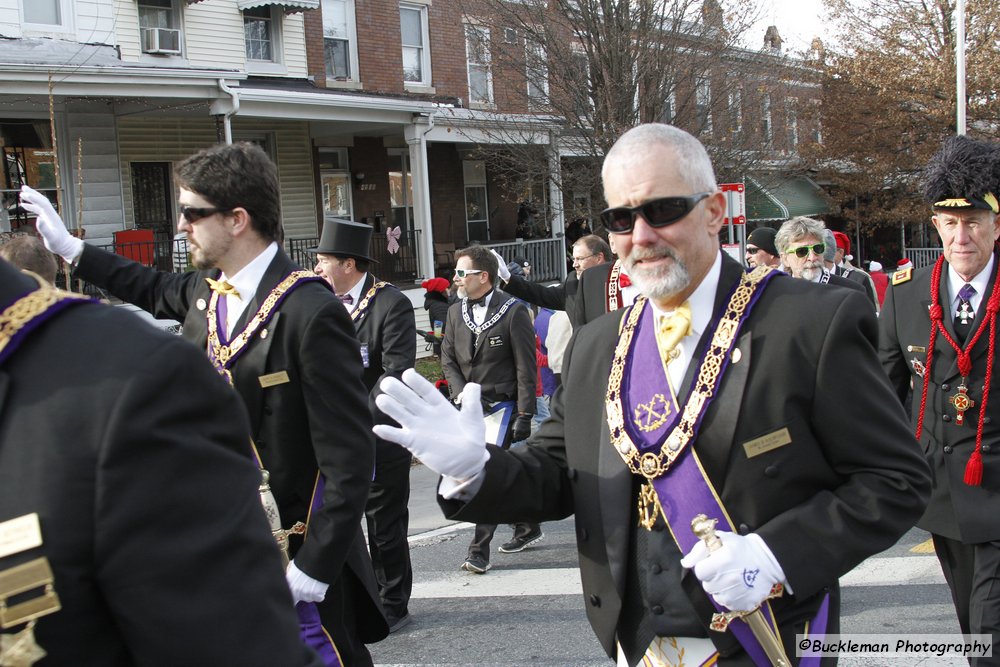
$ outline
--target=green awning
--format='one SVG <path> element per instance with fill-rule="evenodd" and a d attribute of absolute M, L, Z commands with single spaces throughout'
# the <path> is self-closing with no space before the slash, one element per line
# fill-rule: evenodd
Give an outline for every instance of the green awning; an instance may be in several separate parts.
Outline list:
<path fill-rule="evenodd" d="M 828 205 L 822 194 L 822 190 L 811 180 L 806 177 L 801 176 L 790 178 L 761 178 L 747 177 L 746 208 L 748 221 L 782 221 L 799 215 L 812 216 L 830 212 Z"/>

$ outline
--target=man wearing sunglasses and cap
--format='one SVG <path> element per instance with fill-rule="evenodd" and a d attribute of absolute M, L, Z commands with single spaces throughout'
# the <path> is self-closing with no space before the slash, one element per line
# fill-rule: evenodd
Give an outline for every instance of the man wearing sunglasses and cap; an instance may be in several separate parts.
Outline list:
<path fill-rule="evenodd" d="M 745 252 L 747 264 L 752 269 L 758 266 L 766 266 L 780 268 L 782 263 L 780 255 L 776 249 L 775 240 L 776 230 L 771 227 L 762 226 L 755 229 L 747 236 Z"/>
<path fill-rule="evenodd" d="M 917 525 L 932 534 L 935 551 L 951 591 L 962 633 L 993 634 L 993 657 L 974 660 L 973 665 L 1000 664 L 1000 591 L 995 584 L 1000 568 L 1000 398 L 997 394 L 996 322 L 1000 283 L 997 278 L 1000 255 L 996 243 L 1000 235 L 1000 145 L 959 136 L 947 139 L 923 172 L 922 189 L 942 244 L 942 256 L 930 267 L 894 271 L 880 317 L 880 359 L 901 401 L 912 388 L 913 427 L 931 465 L 934 486 L 929 507 Z"/>
<path fill-rule="evenodd" d="M 37 228 L 48 248 L 75 266 L 74 274 L 157 316 L 183 322 L 183 336 L 208 352 L 209 360 L 244 400 L 252 426 L 247 451 L 267 473 L 283 529 L 297 531 L 289 537 L 291 561 L 285 573 L 303 625 L 328 664 L 372 665 L 365 643 L 382 639 L 388 632 L 360 525 L 373 472 L 374 446 L 359 348 L 349 316 L 322 278 L 295 265 L 278 245 L 281 236 L 280 197 L 276 167 L 262 149 L 248 142 L 210 147 L 181 162 L 174 171 L 179 190 L 179 230 L 187 232 L 195 271 L 179 274 L 158 271 L 72 238 L 45 196 L 25 187 L 21 203 L 38 216 Z"/>
<path fill-rule="evenodd" d="M 438 491 L 444 513 L 454 519 L 499 522 L 511 519 L 545 521 L 574 516 L 588 619 L 606 652 L 621 665 L 652 664 L 776 664 L 782 654 L 795 656 L 795 633 L 839 631 L 839 577 L 869 556 L 893 544 L 918 519 L 930 488 L 928 468 L 878 362 L 874 344 L 876 317 L 858 292 L 825 288 L 762 266 L 749 273 L 719 248 L 726 204 L 705 148 L 690 134 L 669 125 L 647 124 L 626 132 L 606 155 L 602 175 L 609 208 L 601 216 L 641 297 L 631 306 L 582 326 L 569 346 L 551 416 L 521 449 L 505 451 L 484 444 L 477 387 L 466 384 L 462 412 L 457 414 L 428 382 L 412 373 L 384 381 L 378 403 L 402 428 L 377 427 L 379 434 L 410 448 L 424 463 L 444 476 Z M 749 620 L 711 625 L 714 613 L 727 610 L 754 611 Z"/>

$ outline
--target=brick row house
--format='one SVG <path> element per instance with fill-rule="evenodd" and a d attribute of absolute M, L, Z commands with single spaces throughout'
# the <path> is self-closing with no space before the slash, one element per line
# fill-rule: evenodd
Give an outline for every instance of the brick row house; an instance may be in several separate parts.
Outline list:
<path fill-rule="evenodd" d="M 156 251 L 136 257 L 165 267 L 183 267 L 184 258 L 170 257 L 177 216 L 171 166 L 194 151 L 217 142 L 247 140 L 261 144 L 279 168 L 286 247 L 304 263 L 310 260 L 301 250 L 314 244 L 327 214 L 373 224 L 380 275 L 412 289 L 424 277 L 448 272 L 454 249 L 476 240 L 530 256 L 542 280 L 565 276 L 564 220 L 576 216 L 594 221 L 604 202 L 593 181 L 573 186 L 563 174 L 588 155 L 549 102 L 569 88 L 548 76 L 548 53 L 516 28 L 503 28 L 452 0 L 0 0 L 0 139 L 4 152 L 0 232 L 31 225 L 15 198 L 21 182 L 48 191 L 70 226 L 83 227 L 86 241 L 127 251 L 133 229 L 159 242 Z M 799 141 L 790 94 L 726 87 L 724 72 L 693 81 L 679 81 L 654 118 L 645 113 L 640 119 L 674 121 L 722 144 L 736 125 L 756 131 L 778 174 Z M 781 84 L 798 99 L 819 94 L 794 65 Z M 514 164 L 504 175 L 486 147 L 508 149 Z M 387 253 L 386 233 L 399 229 L 401 250 Z M 757 189 L 780 203 L 780 187 L 755 181 Z M 709 100 L 734 111 L 725 119 L 710 116 Z M 589 95 L 589 79 L 575 88 Z M 579 69 L 589 77 L 585 58 Z"/>

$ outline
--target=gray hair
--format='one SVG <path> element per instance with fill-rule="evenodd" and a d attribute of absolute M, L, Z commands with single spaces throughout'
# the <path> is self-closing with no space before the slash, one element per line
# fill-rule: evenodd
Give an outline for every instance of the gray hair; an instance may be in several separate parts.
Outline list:
<path fill-rule="evenodd" d="M 823 240 L 825 244 L 824 259 L 827 262 L 832 262 L 834 261 L 837 248 L 836 239 L 831 229 L 824 229 Z"/>
<path fill-rule="evenodd" d="M 809 217 L 799 216 L 785 221 L 778 230 L 775 239 L 775 243 L 779 252 L 784 255 L 793 242 L 805 237 L 810 236 L 820 239 L 824 239 L 825 224 L 821 221 Z"/>
<path fill-rule="evenodd" d="M 716 179 L 710 157 L 699 140 L 687 132 L 671 125 L 656 123 L 649 123 L 636 126 L 627 131 L 618 139 L 605 156 L 602 179 L 606 178 L 607 166 L 611 162 L 621 160 L 625 161 L 647 156 L 651 147 L 671 149 L 675 157 L 675 166 L 682 179 L 696 192 L 710 192 L 717 189 Z"/>

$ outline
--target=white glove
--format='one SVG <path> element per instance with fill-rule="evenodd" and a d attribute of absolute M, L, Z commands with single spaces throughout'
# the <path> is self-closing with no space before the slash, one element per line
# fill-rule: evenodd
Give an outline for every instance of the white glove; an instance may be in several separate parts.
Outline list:
<path fill-rule="evenodd" d="M 721 605 L 729 610 L 744 611 L 755 609 L 766 599 L 775 583 L 784 582 L 785 578 L 783 571 L 772 553 L 763 540 L 755 533 L 744 536 L 725 531 L 718 531 L 717 535 L 723 543 L 722 547 L 710 553 L 703 541 L 699 541 L 681 561 L 682 567 L 693 568 L 695 575 L 702 584 L 705 591 Z"/>
<path fill-rule="evenodd" d="M 394 442 L 406 448 L 426 466 L 439 474 L 459 480 L 467 480 L 482 471 L 489 457 L 485 441 L 485 424 L 480 400 L 481 389 L 478 383 L 465 384 L 461 410 L 457 411 L 434 386 L 413 369 L 407 369 L 402 376 L 402 382 L 392 377 L 385 378 L 379 385 L 383 393 L 375 397 L 378 408 L 400 424 L 399 428 L 383 424 L 374 426 L 373 430 L 378 437 Z"/>
<path fill-rule="evenodd" d="M 37 216 L 36 227 L 38 233 L 42 236 L 45 247 L 50 251 L 60 256 L 66 261 L 72 263 L 82 253 L 84 242 L 70 235 L 60 217 L 53 208 L 51 203 L 47 197 L 26 185 L 22 185 L 20 199 L 22 207 Z"/>
<path fill-rule="evenodd" d="M 300 570 L 292 560 L 287 567 L 286 572 L 286 578 L 292 594 L 294 602 L 296 605 L 299 601 L 308 602 L 322 602 L 325 598 L 329 585 L 314 579 Z"/>
<path fill-rule="evenodd" d="M 498 269 L 497 276 L 506 283 L 511 279 L 511 273 L 505 261 L 497 251 L 491 249 L 491 252 L 494 256 L 498 264 Z"/>

